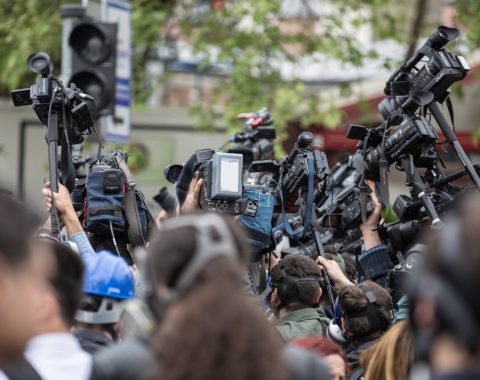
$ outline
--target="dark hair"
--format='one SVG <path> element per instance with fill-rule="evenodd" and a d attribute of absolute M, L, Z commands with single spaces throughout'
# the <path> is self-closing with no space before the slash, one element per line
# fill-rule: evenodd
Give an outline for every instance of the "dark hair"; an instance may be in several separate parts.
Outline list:
<path fill-rule="evenodd" d="M 319 268 L 315 262 L 310 257 L 298 254 L 292 254 L 284 257 L 284 271 L 288 274 L 297 277 L 315 276 L 320 278 L 321 273 Z M 290 302 L 287 300 L 282 300 L 282 304 L 287 301 L 286 309 L 290 310 L 295 310 L 307 307 L 312 307 L 316 301 L 320 289 L 320 285 L 318 281 L 301 281 L 296 284 L 298 295 L 298 301 Z M 278 283 L 282 281 L 282 272 L 278 265 L 271 269 L 271 275 L 272 283 Z M 280 292 L 280 298 L 282 298 L 282 294 Z"/>
<path fill-rule="evenodd" d="M 345 374 L 348 376 L 351 370 L 351 366 L 348 362 L 345 350 L 339 345 L 327 338 L 323 337 L 316 336 L 314 337 L 305 337 L 294 339 L 290 344 L 301 347 L 303 347 L 309 350 L 318 354 L 322 357 L 333 355 L 339 355 L 343 360 L 345 364 Z"/>
<path fill-rule="evenodd" d="M 348 330 L 354 339 L 367 339 L 372 340 L 377 338 L 383 334 L 389 327 L 391 323 L 392 313 L 392 300 L 388 291 L 372 281 L 365 281 L 357 286 L 346 286 L 341 289 L 338 295 L 340 304 L 342 311 L 348 320 Z M 374 304 L 377 307 L 371 310 L 375 312 L 379 323 L 376 327 L 367 316 L 353 316 L 351 315 L 367 309 L 369 303 L 366 293 L 358 286 L 363 285 L 367 290 L 372 292 L 376 300 Z"/>
<path fill-rule="evenodd" d="M 117 247 L 116 248 L 112 238 L 111 234 L 99 234 L 94 232 L 94 233 L 89 234 L 89 240 L 91 244 L 93 249 L 97 252 L 102 250 L 106 250 L 111 252 L 117 255 L 117 248 L 120 255 L 122 257 L 127 261 L 128 265 L 133 265 L 133 260 L 129 252 L 127 247 L 127 243 L 120 237 L 116 236 Z"/>
<path fill-rule="evenodd" d="M 55 267 L 50 276 L 49 280 L 50 284 L 54 290 L 56 297 L 60 307 L 62 319 L 68 326 L 72 326 L 74 322 L 74 316 L 80 304 L 82 294 L 84 266 L 80 257 L 68 247 L 60 243 L 48 241 L 51 246 L 51 250 L 55 260 Z"/>
<path fill-rule="evenodd" d="M 349 280 L 353 282 L 357 282 L 358 278 L 358 272 L 356 266 L 355 260 L 354 259 L 350 253 L 342 253 L 342 257 L 344 261 L 345 265 L 345 274 Z"/>
<path fill-rule="evenodd" d="M 39 220 L 37 216 L 31 212 L 20 202 L 7 194 L 0 193 L 0 254 L 10 266 L 17 266 L 22 264 L 28 257 L 30 253 L 30 249 L 29 244 L 34 232 L 39 226 Z"/>
<path fill-rule="evenodd" d="M 244 271 L 248 256 L 248 247 L 247 240 L 240 228 L 233 220 L 225 220 L 234 241 L 240 260 L 225 255 L 211 260 L 197 275 L 193 284 L 185 289 L 176 301 L 174 314 L 167 313 L 154 342 L 154 351 L 160 366 L 162 380 L 207 380 L 227 379 L 235 380 L 258 379 L 266 380 L 285 379 L 286 373 L 281 357 L 282 345 L 280 336 L 264 317 L 258 302 L 244 291 L 243 286 Z M 149 247 L 150 259 L 153 263 L 157 283 L 172 286 L 195 252 L 196 244 L 196 231 L 191 227 L 182 227 L 172 230 L 160 231 L 157 237 L 153 239 Z M 216 232 L 213 228 L 211 238 L 215 239 Z"/>

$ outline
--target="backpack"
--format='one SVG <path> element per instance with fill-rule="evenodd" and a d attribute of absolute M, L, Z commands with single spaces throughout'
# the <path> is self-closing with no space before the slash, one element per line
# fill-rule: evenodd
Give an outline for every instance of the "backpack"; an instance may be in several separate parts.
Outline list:
<path fill-rule="evenodd" d="M 86 179 L 83 197 L 83 226 L 86 231 L 98 233 L 115 234 L 134 246 L 145 245 L 151 235 L 156 228 L 156 223 L 147 206 L 142 192 L 136 188 L 136 182 L 127 165 L 127 153 L 117 150 L 103 156 L 92 164 Z"/>

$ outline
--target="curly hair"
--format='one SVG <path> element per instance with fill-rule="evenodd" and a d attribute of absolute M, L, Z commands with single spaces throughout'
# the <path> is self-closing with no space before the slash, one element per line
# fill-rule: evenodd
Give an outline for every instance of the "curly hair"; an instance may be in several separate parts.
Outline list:
<path fill-rule="evenodd" d="M 224 256 L 214 259 L 200 271 L 193 284 L 189 286 L 167 313 L 154 341 L 153 349 L 160 368 L 159 377 L 163 380 L 218 380 L 227 378 L 233 380 L 261 379 L 265 380 L 284 379 L 288 372 L 281 358 L 282 352 L 282 340 L 273 327 L 269 324 L 256 300 L 243 291 L 243 280 L 248 249 L 245 245 L 246 239 L 239 227 L 232 221 L 225 221 L 234 239 L 240 260 Z M 154 262 L 158 282 L 171 287 L 195 252 L 195 230 L 190 227 L 161 232 L 150 248 L 150 253 L 157 258 Z M 213 239 L 215 234 L 213 229 L 212 233 Z"/>

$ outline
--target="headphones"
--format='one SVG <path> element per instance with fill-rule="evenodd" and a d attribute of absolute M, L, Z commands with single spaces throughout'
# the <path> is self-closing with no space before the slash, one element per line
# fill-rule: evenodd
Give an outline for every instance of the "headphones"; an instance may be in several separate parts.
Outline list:
<path fill-rule="evenodd" d="M 176 229 L 186 227 L 193 228 L 195 232 L 196 247 L 193 255 L 189 262 L 181 269 L 179 274 L 170 289 L 161 295 L 156 294 L 155 290 L 156 278 L 152 265 L 148 266 L 148 259 L 146 264 L 145 273 L 146 292 L 148 299 L 149 305 L 159 320 L 170 304 L 174 302 L 194 281 L 200 272 L 213 260 L 219 257 L 230 257 L 238 260 L 238 250 L 233 236 L 223 218 L 217 214 L 211 213 L 206 213 L 198 215 L 181 216 L 168 220 L 162 224 L 162 231 L 172 231 Z M 219 236 L 214 239 L 211 235 L 213 229 Z"/>
<path fill-rule="evenodd" d="M 466 264 L 459 260 L 460 253 L 464 247 L 461 240 L 461 225 L 459 221 L 451 219 L 445 221 L 444 227 L 437 236 L 439 240 L 436 253 L 437 262 L 436 273 L 432 273 L 421 268 L 414 284 L 412 284 L 410 316 L 417 338 L 419 356 L 424 359 L 427 355 L 428 349 L 435 334 L 441 331 L 448 331 L 464 343 L 471 353 L 479 353 L 480 331 L 478 321 L 480 314 L 480 306 L 475 310 L 473 304 L 478 301 L 474 293 L 479 290 L 471 288 L 470 279 L 478 275 Z M 417 300 L 422 297 L 433 300 L 435 304 L 438 326 L 420 330 L 415 324 L 414 311 Z"/>
<path fill-rule="evenodd" d="M 376 304 L 377 300 L 372 290 L 371 290 L 363 283 L 361 283 L 354 286 L 361 289 L 367 299 L 368 303 L 366 307 L 358 311 L 347 313 L 341 311 L 338 296 L 335 305 L 334 316 L 327 329 L 327 337 L 331 340 L 342 345 L 348 344 L 349 338 L 344 335 L 342 329 L 340 322 L 342 316 L 344 319 L 345 330 L 349 331 L 350 318 L 355 318 L 366 317 L 368 320 L 371 326 L 369 333 L 379 330 L 384 330 L 389 326 L 381 318 L 378 311 L 385 308 L 385 306 Z M 393 319 L 393 306 L 389 304 L 388 308 L 391 314 L 391 322 Z"/>
<path fill-rule="evenodd" d="M 297 285 L 300 282 L 306 282 L 310 281 L 319 283 L 320 277 L 315 275 L 303 276 L 301 277 L 289 274 L 285 269 L 285 259 L 281 259 L 278 263 L 278 267 L 282 273 L 281 278 L 276 281 L 271 281 L 272 292 L 275 287 L 279 291 L 281 302 L 278 308 L 278 310 L 295 302 L 302 303 L 299 299 L 299 295 Z M 312 302 L 311 307 L 318 307 L 318 302 L 314 303 L 314 299 Z"/>

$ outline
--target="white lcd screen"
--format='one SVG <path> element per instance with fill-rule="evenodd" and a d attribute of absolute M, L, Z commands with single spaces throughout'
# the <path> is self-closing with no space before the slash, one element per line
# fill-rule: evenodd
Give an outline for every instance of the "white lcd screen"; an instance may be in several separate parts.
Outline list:
<path fill-rule="evenodd" d="M 238 186 L 239 174 L 239 162 L 237 159 L 225 158 L 221 158 L 220 163 L 221 168 L 220 169 L 221 178 L 220 179 L 220 191 L 225 192 L 238 192 L 239 184 Z"/>

